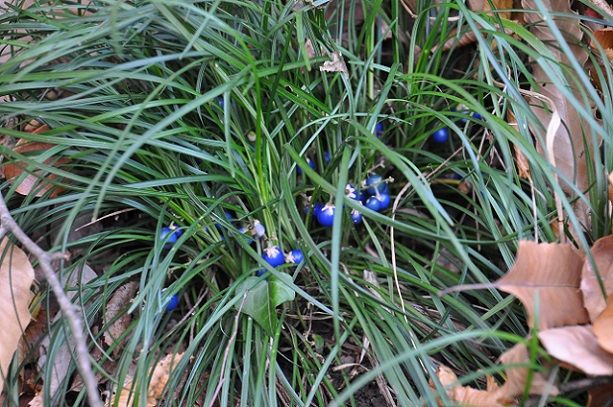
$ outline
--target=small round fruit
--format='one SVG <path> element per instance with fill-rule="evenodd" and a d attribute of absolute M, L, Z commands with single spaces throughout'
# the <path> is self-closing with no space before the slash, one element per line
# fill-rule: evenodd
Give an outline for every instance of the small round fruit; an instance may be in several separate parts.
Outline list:
<path fill-rule="evenodd" d="M 361 224 L 363 220 L 362 214 L 358 211 L 354 209 L 351 212 L 351 218 L 353 223 L 356 224 Z"/>
<path fill-rule="evenodd" d="M 382 193 L 376 196 L 380 203 L 380 210 L 383 210 L 388 209 L 391 203 L 391 198 L 389 194 L 390 193 Z"/>
<path fill-rule="evenodd" d="M 180 302 L 179 296 L 177 294 L 173 294 L 166 305 L 166 310 L 167 312 L 171 312 L 175 310 L 178 306 Z"/>
<path fill-rule="evenodd" d="M 388 191 L 388 187 L 386 182 L 381 175 L 373 173 L 366 178 L 365 184 L 367 188 L 367 192 L 372 195 L 376 195 L 378 193 L 383 193 Z"/>
<path fill-rule="evenodd" d="M 448 128 L 444 127 L 435 131 L 432 135 L 432 139 L 435 143 L 439 144 L 446 143 L 449 139 L 449 132 Z"/>
<path fill-rule="evenodd" d="M 331 160 L 331 155 L 330 151 L 325 151 L 324 154 L 324 161 L 327 165 Z"/>
<path fill-rule="evenodd" d="M 182 234 L 184 232 L 172 223 L 170 226 L 166 226 L 161 228 L 160 235 L 160 240 L 164 241 L 165 239 L 164 247 L 169 248 L 173 246 L 177 241 Z"/>
<path fill-rule="evenodd" d="M 382 122 L 378 122 L 376 125 L 375 130 L 375 135 L 377 138 L 381 138 L 381 135 L 382 137 L 384 131 L 384 127 Z"/>
<path fill-rule="evenodd" d="M 381 211 L 381 201 L 374 196 L 371 196 L 366 202 L 365 206 L 369 209 L 377 212 Z"/>
<path fill-rule="evenodd" d="M 264 252 L 262 256 L 265 261 L 272 267 L 277 267 L 285 263 L 284 256 L 282 250 L 277 246 L 271 246 L 264 249 Z"/>
<path fill-rule="evenodd" d="M 316 170 L 316 165 L 314 161 L 307 157 L 306 159 L 307 163 L 311 169 Z M 303 172 L 301 167 L 297 165 L 296 170 L 298 175 L 302 175 Z"/>
<path fill-rule="evenodd" d="M 290 252 L 286 254 L 285 259 L 286 263 L 294 264 L 298 264 L 304 261 L 304 255 L 301 249 L 294 249 L 290 251 Z"/>
<path fill-rule="evenodd" d="M 335 206 L 329 203 L 324 205 L 321 209 L 317 215 L 317 219 L 321 226 L 327 227 L 331 227 L 333 225 L 335 213 Z"/>

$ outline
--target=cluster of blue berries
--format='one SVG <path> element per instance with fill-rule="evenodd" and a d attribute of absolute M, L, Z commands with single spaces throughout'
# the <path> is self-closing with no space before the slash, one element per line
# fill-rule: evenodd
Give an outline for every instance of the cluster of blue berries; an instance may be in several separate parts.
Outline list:
<path fill-rule="evenodd" d="M 391 200 L 389 191 L 388 180 L 377 174 L 371 173 L 363 183 L 362 190 L 357 189 L 354 185 L 348 183 L 345 187 L 345 193 L 348 198 L 358 201 L 369 209 L 379 212 L 386 210 L 390 206 Z M 317 202 L 312 205 L 313 216 L 322 227 L 332 227 L 336 213 L 336 206 L 331 202 L 324 204 Z M 359 224 L 363 222 L 362 214 L 357 209 L 352 209 L 350 215 L 351 219 L 354 224 Z M 309 212 L 310 204 L 305 207 L 305 212 Z"/>
<path fill-rule="evenodd" d="M 262 257 L 271 267 L 275 268 L 280 266 L 284 264 L 291 264 L 296 265 L 304 261 L 304 253 L 299 249 L 294 249 L 284 254 L 279 246 L 270 246 L 262 250 L 263 252 Z M 256 272 L 256 276 L 260 276 L 265 273 L 265 269 L 261 269 Z"/>

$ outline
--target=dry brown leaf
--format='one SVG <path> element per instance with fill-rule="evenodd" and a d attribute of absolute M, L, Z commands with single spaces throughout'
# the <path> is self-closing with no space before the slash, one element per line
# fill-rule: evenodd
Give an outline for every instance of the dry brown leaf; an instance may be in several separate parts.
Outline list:
<path fill-rule="evenodd" d="M 23 179 L 15 190 L 20 194 L 26 196 L 35 190 L 35 196 L 40 197 L 44 195 L 51 190 L 51 197 L 54 197 L 63 191 L 61 188 L 54 186 L 46 180 L 41 178 L 36 170 Z M 37 142 L 32 142 L 21 138 L 16 144 L 13 150 L 16 153 L 23 154 L 39 152 L 43 152 L 53 147 L 53 144 Z M 15 179 L 20 176 L 27 169 L 27 164 L 19 162 L 11 162 L 3 166 L 3 171 L 6 178 L 10 181 Z M 45 161 L 45 164 L 52 165 L 57 167 L 68 162 L 67 158 L 63 157 L 58 159 L 51 158 Z M 31 132 L 35 134 L 39 134 L 49 130 L 48 126 L 42 125 Z M 49 174 L 45 176 L 47 180 L 52 180 L 57 177 L 53 174 Z"/>
<path fill-rule="evenodd" d="M 0 308 L 1 312 L 0 317 L 0 358 L 0 394 L 3 388 L 5 375 L 7 374 L 9 365 L 18 346 L 21 336 L 31 320 L 29 308 L 33 295 L 30 289 L 34 279 L 34 270 L 26 254 L 21 249 L 9 243 L 5 237 L 0 243 L 0 251 L 2 255 L 0 267 Z"/>
<path fill-rule="evenodd" d="M 601 289 L 597 276 L 590 263 L 589 259 L 586 259 L 582 271 L 582 278 L 580 286 L 583 296 L 585 306 L 592 322 L 603 312 L 606 307 L 606 301 Z M 597 240 L 592 247 L 591 252 L 606 291 L 607 295 L 613 294 L 613 234 Z"/>
<path fill-rule="evenodd" d="M 320 69 L 321 71 L 326 72 L 340 72 L 345 74 L 349 74 L 348 73 L 347 67 L 341 54 L 337 51 L 330 53 L 331 60 L 324 62 Z"/>
<path fill-rule="evenodd" d="M 316 56 L 313 44 L 311 40 L 312 39 L 306 39 L 305 44 L 305 46 L 306 54 L 309 59 L 313 59 Z"/>
<path fill-rule="evenodd" d="M 536 301 L 538 297 L 538 321 L 539 329 L 543 330 L 555 327 L 588 323 L 589 319 L 583 305 L 583 301 L 579 288 L 583 259 L 582 255 L 569 244 L 537 243 L 529 241 L 520 241 L 515 263 L 509 272 L 494 284 L 497 288 L 517 297 L 525 307 L 529 325 L 534 326 Z"/>
<path fill-rule="evenodd" d="M 487 376 L 487 390 L 480 390 L 465 386 L 457 386 L 458 378 L 452 370 L 442 364 L 436 373 L 442 385 L 449 388 L 447 394 L 450 399 L 462 406 L 479 407 L 492 407 L 514 405 L 517 397 L 523 394 L 529 374 L 529 368 L 519 366 L 506 368 L 506 382 L 501 386 L 497 385 L 491 376 Z M 528 364 L 530 359 L 527 348 L 524 344 L 517 344 L 500 356 L 499 362 L 506 365 Z M 531 382 L 530 394 L 544 394 L 557 395 L 560 391 L 554 386 L 550 386 L 540 373 L 534 373 Z"/>
<path fill-rule="evenodd" d="M 599 45 L 604 49 L 605 53 L 609 60 L 613 61 L 613 27 L 608 27 L 603 29 L 595 31 L 594 33 L 594 38 Z M 592 41 L 591 45 L 593 48 L 597 48 L 597 44 Z"/>
<path fill-rule="evenodd" d="M 107 324 L 111 321 L 113 321 L 104 333 L 104 340 L 107 345 L 112 345 L 115 340 L 124 334 L 132 319 L 131 314 L 123 313 L 122 316 L 115 320 L 117 316 L 131 301 L 138 288 L 138 284 L 135 282 L 130 282 L 119 287 L 107 304 L 104 316 L 104 323 Z"/>
<path fill-rule="evenodd" d="M 552 121 L 554 111 L 558 114 L 562 122 L 553 135 L 554 141 L 550 151 L 537 139 L 537 146 L 542 155 L 553 162 L 563 176 L 584 192 L 589 186 L 585 139 L 591 140 L 590 127 L 556 85 L 552 84 L 551 73 L 544 69 L 540 65 L 534 64 L 533 71 L 536 87 L 532 89 L 534 95 L 528 98 L 534 112 L 546 130 Z M 582 67 L 586 63 L 587 55 L 581 44 L 582 33 L 579 20 L 559 16 L 573 13 L 568 0 L 542 0 L 543 6 L 553 14 L 552 18 L 564 36 L 575 58 Z M 567 54 L 561 50 L 553 33 L 543 21 L 543 16 L 537 12 L 527 12 L 524 17 L 533 34 L 546 44 L 551 44 L 550 49 L 555 59 L 565 66 L 571 65 Z M 577 200 L 575 212 L 582 224 L 589 227 L 589 209 L 583 200 Z M 578 81 L 573 76 L 572 72 L 567 70 L 565 74 L 569 89 L 576 100 L 584 100 L 575 85 Z M 537 10 L 534 0 L 522 0 L 523 9 Z M 530 129 L 533 134 L 542 136 L 545 141 L 545 135 L 537 125 L 531 125 Z M 563 183 L 562 187 L 568 193 L 574 195 L 571 188 Z"/>
<path fill-rule="evenodd" d="M 587 325 L 577 325 L 551 329 L 540 332 L 538 336 L 543 345 L 551 356 L 574 367 L 583 372 L 590 375 L 613 375 L 613 354 L 608 353 L 599 346 L 591 326 Z"/>
<path fill-rule="evenodd" d="M 603 312 L 595 319 L 593 326 L 593 330 L 600 346 L 601 347 L 608 352 L 613 354 L 613 294 L 608 296 L 607 306 Z"/>
<path fill-rule="evenodd" d="M 172 371 L 180 361 L 184 353 L 168 354 L 158 362 L 151 373 L 151 376 L 148 391 L 147 407 L 156 407 L 158 400 L 162 397 L 163 393 Z M 120 393 L 116 396 L 117 400 L 113 400 L 109 399 L 107 406 L 127 407 L 131 407 L 134 401 L 131 392 L 131 380 L 128 379 Z"/>
<path fill-rule="evenodd" d="M 613 405 L 613 387 L 612 383 L 596 387 L 589 390 L 588 395 L 588 401 L 586 407 L 600 407 Z"/>
<path fill-rule="evenodd" d="M 44 397 L 41 390 L 41 392 L 37 392 L 37 393 L 28 404 L 28 407 L 44 407 Z"/>

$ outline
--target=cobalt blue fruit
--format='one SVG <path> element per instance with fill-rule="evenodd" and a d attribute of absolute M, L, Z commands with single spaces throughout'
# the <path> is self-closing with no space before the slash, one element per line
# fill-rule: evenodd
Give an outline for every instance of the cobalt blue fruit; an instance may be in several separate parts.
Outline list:
<path fill-rule="evenodd" d="M 384 127 L 382 122 L 378 122 L 376 125 L 375 130 L 375 134 L 377 138 L 381 138 L 381 135 L 382 137 L 384 131 Z"/>
<path fill-rule="evenodd" d="M 362 219 L 362 214 L 358 211 L 354 209 L 351 212 L 351 217 L 352 221 L 354 224 L 358 224 L 362 223 L 363 217 Z"/>
<path fill-rule="evenodd" d="M 317 219 L 321 226 L 327 227 L 331 227 L 333 225 L 335 213 L 335 206 L 329 203 L 324 205 L 321 209 L 317 215 Z"/>
<path fill-rule="evenodd" d="M 178 306 L 180 302 L 179 296 L 177 294 L 173 294 L 170 298 L 170 299 L 166 305 L 166 310 L 167 312 L 171 312 L 175 310 Z"/>
<path fill-rule="evenodd" d="M 445 143 L 449 140 L 449 132 L 448 128 L 444 127 L 435 131 L 432 135 L 432 140 L 436 143 L 440 144 Z"/>
<path fill-rule="evenodd" d="M 165 226 L 161 228 L 160 235 L 160 240 L 165 241 L 163 240 L 167 239 L 164 244 L 164 248 L 169 248 L 173 246 L 177 241 L 182 234 L 184 232 L 172 223 L 170 226 Z"/>
<path fill-rule="evenodd" d="M 304 213 L 305 215 L 309 213 L 310 212 L 312 212 L 312 216 L 316 218 L 323 207 L 323 205 L 321 202 L 317 202 L 313 204 L 309 204 L 305 205 L 304 209 Z"/>
<path fill-rule="evenodd" d="M 324 154 L 324 161 L 327 165 L 331 160 L 331 153 L 329 151 L 325 151 Z"/>
<path fill-rule="evenodd" d="M 311 169 L 316 170 L 316 165 L 314 161 L 307 157 L 306 159 L 307 163 Z M 297 166 L 296 169 L 298 175 L 302 175 L 303 172 L 301 167 Z"/>
<path fill-rule="evenodd" d="M 380 203 L 380 210 L 384 210 L 388 208 L 390 206 L 391 202 L 391 198 L 389 194 L 390 193 L 382 193 L 376 196 Z"/>
<path fill-rule="evenodd" d="M 379 193 L 384 193 L 388 191 L 388 187 L 386 182 L 381 175 L 376 174 L 372 172 L 367 178 L 365 182 L 367 188 L 367 192 L 372 195 L 375 195 Z"/>
<path fill-rule="evenodd" d="M 304 255 L 301 249 L 292 249 L 285 257 L 286 264 L 287 263 L 294 264 L 298 264 L 302 262 L 304 259 Z"/>
<path fill-rule="evenodd" d="M 279 246 L 271 246 L 264 249 L 264 253 L 262 254 L 262 258 L 272 267 L 277 267 L 285 263 L 284 255 Z"/>
<path fill-rule="evenodd" d="M 371 197 L 367 199 L 365 206 L 369 209 L 378 212 L 382 210 L 381 203 L 381 201 L 374 196 L 371 196 Z"/>

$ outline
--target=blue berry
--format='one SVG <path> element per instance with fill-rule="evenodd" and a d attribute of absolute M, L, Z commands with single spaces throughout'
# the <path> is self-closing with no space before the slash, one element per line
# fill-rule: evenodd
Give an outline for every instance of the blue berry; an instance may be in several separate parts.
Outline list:
<path fill-rule="evenodd" d="M 388 187 L 386 182 L 381 175 L 373 173 L 366 178 L 365 184 L 367 188 L 367 192 L 372 195 L 375 195 L 379 193 L 384 193 L 388 192 Z"/>
<path fill-rule="evenodd" d="M 171 312 L 175 310 L 178 306 L 180 302 L 179 296 L 177 294 L 173 294 L 166 305 L 166 310 L 167 312 Z"/>
<path fill-rule="evenodd" d="M 472 115 L 473 118 L 477 120 L 482 120 L 483 118 L 481 114 L 476 112 L 475 111 Z"/>
<path fill-rule="evenodd" d="M 381 138 L 381 135 L 382 137 L 384 131 L 384 127 L 382 122 L 378 122 L 376 125 L 375 130 L 375 134 L 377 138 Z"/>
<path fill-rule="evenodd" d="M 259 277 L 260 277 L 265 274 L 267 270 L 263 269 L 258 269 L 256 272 L 256 276 Z"/>
<path fill-rule="evenodd" d="M 432 135 L 432 139 L 435 143 L 439 144 L 446 143 L 449 139 L 449 132 L 448 128 L 444 127 L 435 131 Z"/>
<path fill-rule="evenodd" d="M 169 225 L 171 226 L 166 226 L 162 227 L 160 234 L 160 240 L 167 240 L 164 244 L 164 248 L 168 248 L 172 247 L 183 233 L 183 231 L 173 224 Z"/>
<path fill-rule="evenodd" d="M 286 263 L 297 264 L 301 263 L 304 259 L 304 255 L 301 249 L 292 249 L 287 255 L 286 253 L 285 259 Z"/>
<path fill-rule="evenodd" d="M 388 208 L 390 206 L 391 202 L 391 198 L 389 194 L 390 193 L 382 193 L 376 196 L 380 203 L 380 210 L 384 210 Z"/>
<path fill-rule="evenodd" d="M 330 151 L 325 151 L 324 154 L 324 161 L 327 165 L 331 160 L 331 155 Z"/>
<path fill-rule="evenodd" d="M 285 262 L 283 253 L 278 246 L 271 246 L 266 248 L 265 247 L 262 257 L 271 267 L 277 267 L 281 265 Z"/>
<path fill-rule="evenodd" d="M 327 227 L 331 227 L 333 225 L 335 213 L 335 206 L 329 203 L 324 205 L 321 209 L 317 215 L 317 219 L 321 226 Z"/>
<path fill-rule="evenodd" d="M 316 165 L 314 161 L 307 157 L 306 159 L 307 163 L 311 169 L 316 170 Z M 296 169 L 298 175 L 302 175 L 303 172 L 301 167 L 297 166 Z"/>
<path fill-rule="evenodd" d="M 372 197 L 368 198 L 365 205 L 367 208 L 377 212 L 381 211 L 381 201 L 374 196 L 370 196 Z"/>
<path fill-rule="evenodd" d="M 358 224 L 362 223 L 363 218 L 361 213 L 358 211 L 354 209 L 351 212 L 351 217 L 352 221 L 354 224 Z"/>

